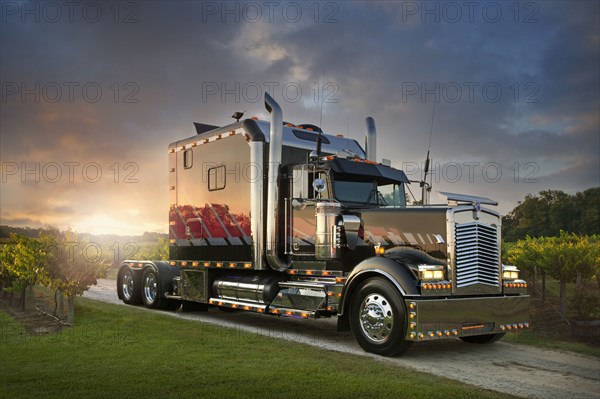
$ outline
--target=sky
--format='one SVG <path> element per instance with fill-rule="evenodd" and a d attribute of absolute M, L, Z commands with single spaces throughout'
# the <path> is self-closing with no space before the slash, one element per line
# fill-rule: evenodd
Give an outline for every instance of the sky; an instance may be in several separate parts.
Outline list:
<path fill-rule="evenodd" d="M 345 1 L 315 2 L 71 1 L 0 1 L 0 159 L 2 174 L 0 189 L 0 225 L 39 227 L 49 225 L 92 233 L 140 234 L 146 231 L 168 232 L 168 143 L 194 135 L 193 121 L 222 126 L 231 123 L 235 110 L 267 120 L 261 94 L 268 90 L 282 106 L 286 122 L 319 124 L 327 133 L 340 134 L 364 142 L 366 116 L 375 117 L 378 133 L 378 160 L 385 158 L 417 181 L 428 149 L 432 158 L 432 202 L 442 202 L 437 190 L 485 196 L 498 200 L 501 213 L 510 212 L 527 194 L 554 189 L 572 193 L 600 185 L 600 7 L 597 1 L 503 1 L 445 2 Z M 418 188 L 414 183 L 411 191 L 419 198 Z"/>

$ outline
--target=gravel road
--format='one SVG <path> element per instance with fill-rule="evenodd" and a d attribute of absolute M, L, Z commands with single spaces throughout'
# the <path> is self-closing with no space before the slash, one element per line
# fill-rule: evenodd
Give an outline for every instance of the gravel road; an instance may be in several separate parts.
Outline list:
<path fill-rule="evenodd" d="M 404 356 L 395 358 L 385 358 L 365 353 L 357 344 L 349 332 L 339 333 L 335 331 L 335 319 L 299 320 L 242 312 L 227 313 L 212 309 L 208 312 L 187 313 L 175 312 L 163 312 L 173 317 L 197 321 L 275 338 L 299 342 L 326 349 L 370 357 L 382 362 L 438 375 L 484 388 L 529 398 L 600 398 L 600 359 L 563 351 L 540 349 L 525 345 L 518 345 L 501 342 L 490 345 L 467 344 L 457 339 L 445 339 L 434 342 L 414 344 Z M 123 304 L 117 299 L 115 280 L 101 280 L 83 295 L 88 298 L 115 304 Z"/>

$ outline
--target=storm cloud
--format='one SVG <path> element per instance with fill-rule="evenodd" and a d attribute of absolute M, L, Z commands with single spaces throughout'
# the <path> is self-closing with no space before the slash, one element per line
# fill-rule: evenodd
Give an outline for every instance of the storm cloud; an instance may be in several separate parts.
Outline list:
<path fill-rule="evenodd" d="M 2 1 L 0 36 L 1 107 L 0 112 L 0 156 L 2 164 L 0 224 L 70 226 L 82 231 L 126 234 L 167 230 L 167 144 L 194 134 L 192 121 L 218 125 L 230 124 L 233 111 L 246 111 L 246 116 L 266 117 L 261 95 L 267 90 L 282 104 L 285 121 L 321 124 L 325 131 L 363 141 L 365 116 L 374 116 L 379 132 L 379 158 L 389 158 L 395 167 L 405 167 L 410 178 L 418 180 L 428 145 L 434 102 L 436 107 L 431 148 L 434 190 L 480 194 L 499 200 L 502 213 L 511 210 L 526 194 L 554 188 L 573 193 L 600 184 L 600 49 L 599 3 L 585 1 L 517 2 L 186 2 L 72 2 Z"/>

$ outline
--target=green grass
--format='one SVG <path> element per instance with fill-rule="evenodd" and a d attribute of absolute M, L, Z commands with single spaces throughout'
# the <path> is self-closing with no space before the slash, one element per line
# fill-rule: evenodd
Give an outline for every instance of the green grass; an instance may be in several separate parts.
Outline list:
<path fill-rule="evenodd" d="M 78 298 L 76 305 L 76 326 L 53 335 L 33 336 L 26 334 L 21 326 L 5 313 L 0 312 L 0 385 L 3 397 L 17 398 L 50 397 L 219 397 L 283 397 L 290 398 L 325 397 L 329 398 L 348 397 L 493 398 L 507 398 L 511 396 L 481 389 L 443 378 L 397 367 L 368 358 L 329 351 L 253 334 L 170 317 L 155 313 Z"/>
<path fill-rule="evenodd" d="M 502 340 L 502 342 L 531 345 L 542 348 L 549 349 L 556 349 L 574 352 L 596 357 L 600 357 L 600 347 L 596 346 L 588 345 L 582 342 L 577 342 L 559 338 L 543 337 L 538 336 L 534 331 L 520 331 L 518 335 L 514 334 L 507 334 Z"/>

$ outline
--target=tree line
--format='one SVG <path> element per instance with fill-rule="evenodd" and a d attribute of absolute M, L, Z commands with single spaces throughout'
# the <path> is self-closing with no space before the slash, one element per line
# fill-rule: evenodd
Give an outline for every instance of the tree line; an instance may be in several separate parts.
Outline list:
<path fill-rule="evenodd" d="M 576 293 L 572 299 L 572 307 L 580 318 L 600 318 L 600 297 L 598 292 L 600 288 L 600 187 L 594 187 L 572 195 L 556 190 L 541 191 L 538 195 L 530 194 L 502 220 L 503 240 L 503 262 L 514 264 L 531 277 L 541 275 L 543 284 L 542 294 L 545 298 L 545 276 L 548 275 L 560 282 L 560 312 L 562 319 L 566 318 L 567 305 L 566 288 L 568 283 L 577 283 Z M 595 281 L 597 290 L 586 289 L 586 283 Z"/>
<path fill-rule="evenodd" d="M 600 234 L 600 187 L 594 187 L 572 195 L 558 190 L 541 191 L 538 195 L 528 194 L 524 200 L 507 215 L 502 220 L 503 237 L 505 241 L 512 242 L 528 237 L 559 236 L 561 231 L 583 235 L 594 235 Z"/>

